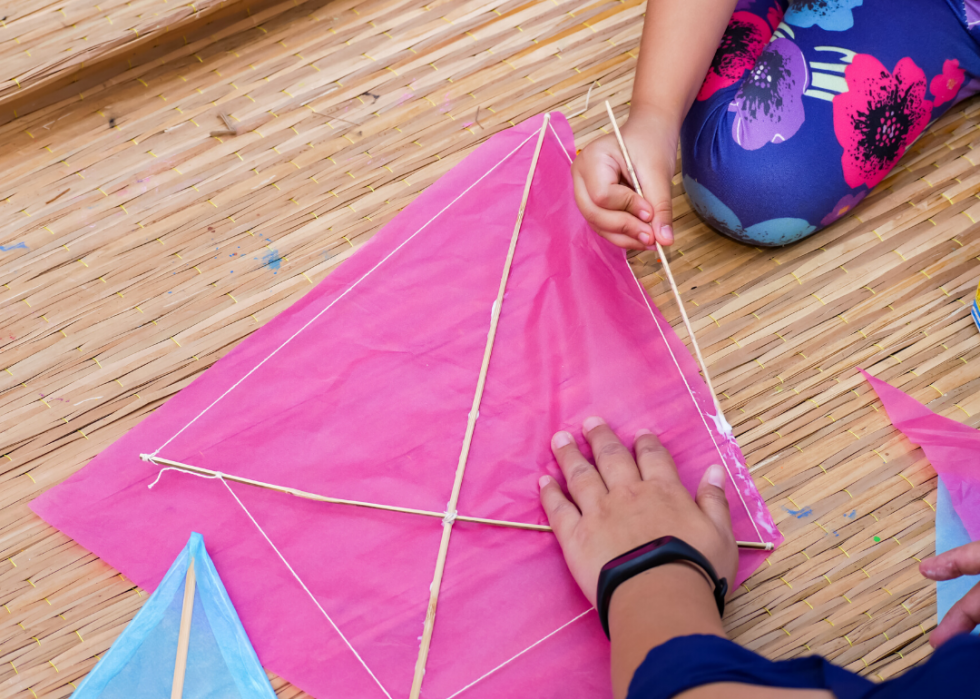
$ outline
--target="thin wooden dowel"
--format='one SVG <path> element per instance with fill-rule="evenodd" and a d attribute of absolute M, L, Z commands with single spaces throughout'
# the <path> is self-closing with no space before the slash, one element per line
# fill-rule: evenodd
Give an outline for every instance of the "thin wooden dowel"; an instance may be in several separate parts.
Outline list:
<path fill-rule="evenodd" d="M 410 514 L 440 519 L 445 519 L 448 513 L 411 508 L 379 504 L 361 501 L 329 497 L 292 488 L 232 475 L 147 454 L 142 454 L 141 459 L 148 462 L 211 478 L 218 478 L 228 481 L 268 489 L 308 500 Z M 454 520 L 501 527 L 546 532 L 553 531 L 546 525 L 524 523 L 461 515 L 457 514 Z"/>
<path fill-rule="evenodd" d="M 692 344 L 704 378 L 719 416 L 723 414 L 705 362 L 676 284 L 670 269 L 666 255 L 660 243 L 655 239 L 656 249 L 678 306 L 683 323 L 686 328 Z M 641 187 L 610 104 L 606 100 L 605 105 L 616 137 L 627 165 L 628 170 L 635 190 L 639 196 L 643 196 Z"/>
<path fill-rule="evenodd" d="M 183 602 L 178 637 L 177 650 L 171 695 L 171 699 L 182 699 L 183 689 L 185 677 L 196 586 L 196 578 L 194 560 L 192 556 L 186 573 Z"/>
<path fill-rule="evenodd" d="M 497 296 L 491 311 L 491 322 L 482 363 L 462 445 L 447 511 L 455 513 L 484 389 L 505 292 L 532 183 L 542 146 L 550 121 L 550 114 L 545 113 L 526 179 L 524 188 L 501 278 Z M 433 631 L 439 595 L 452 529 L 452 521 L 444 524 L 424 625 L 420 648 L 409 699 L 418 699 L 424 674 Z"/>
<path fill-rule="evenodd" d="M 263 488 L 314 501 L 368 508 L 423 516 L 446 520 L 447 513 L 371 503 L 367 502 L 329 497 L 292 488 L 232 475 L 143 453 L 140 457 L 145 461 L 194 474 L 212 478 L 218 478 L 247 485 Z M 500 527 L 542 532 L 553 532 L 550 526 L 462 515 L 457 514 L 453 519 L 459 521 Z M 773 550 L 773 544 L 769 542 L 756 542 L 736 541 L 738 548 L 768 550 Z"/>

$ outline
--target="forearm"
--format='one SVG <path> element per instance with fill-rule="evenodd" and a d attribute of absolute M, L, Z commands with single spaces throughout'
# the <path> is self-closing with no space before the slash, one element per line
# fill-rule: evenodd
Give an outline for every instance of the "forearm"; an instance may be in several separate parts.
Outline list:
<path fill-rule="evenodd" d="M 617 588 L 612 597 L 609 611 L 612 677 L 614 696 L 618 699 L 625 697 L 634 673 L 651 649 L 675 637 L 696 634 L 725 636 L 724 631 L 707 577 L 694 567 L 683 564 L 670 564 L 651 569 L 627 581 Z"/>
<path fill-rule="evenodd" d="M 677 132 L 701 86 L 734 9 L 737 0 L 648 0 L 647 8 L 631 102 L 631 114 L 641 113 L 657 116 Z"/>

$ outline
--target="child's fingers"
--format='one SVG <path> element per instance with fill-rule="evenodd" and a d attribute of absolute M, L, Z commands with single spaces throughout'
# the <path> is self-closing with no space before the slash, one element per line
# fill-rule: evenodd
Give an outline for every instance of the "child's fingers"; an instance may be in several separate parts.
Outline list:
<path fill-rule="evenodd" d="M 980 622 L 980 585 L 977 585 L 952 606 L 940 624 L 931 632 L 929 641 L 933 647 L 937 648 L 954 636 L 963 633 L 970 633 Z"/>
<path fill-rule="evenodd" d="M 980 542 L 974 542 L 955 548 L 921 562 L 919 567 L 921 574 L 930 579 L 939 581 L 953 579 L 965 575 L 973 575 L 980 574 Z"/>
<path fill-rule="evenodd" d="M 541 502 L 551 527 L 562 546 L 567 541 L 581 516 L 576 506 L 566 497 L 557 481 L 548 475 L 544 475 L 539 480 Z"/>
<path fill-rule="evenodd" d="M 659 176 L 650 175 L 645 172 L 638 172 L 644 195 L 649 202 L 653 212 L 651 223 L 651 228 L 656 239 L 661 245 L 671 245 L 674 240 L 672 228 L 672 210 L 671 181 L 669 176 L 665 173 Z"/>
<path fill-rule="evenodd" d="M 638 194 L 630 187 L 620 183 L 618 179 L 610 182 L 611 176 L 620 177 L 620 172 L 603 173 L 610 177 L 601 177 L 597 171 L 589 171 L 582 176 L 593 202 L 601 208 L 606 210 L 627 212 L 643 223 L 649 225 L 654 218 L 654 207 L 643 197 Z"/>
<path fill-rule="evenodd" d="M 609 492 L 597 469 L 582 455 L 574 439 L 568 432 L 560 431 L 555 434 L 552 439 L 552 450 L 565 478 L 569 494 L 580 511 L 585 512 L 590 509 L 596 508 L 601 498 Z"/>
<path fill-rule="evenodd" d="M 627 212 L 643 223 L 650 224 L 654 219 L 654 207 L 633 189 L 626 163 L 617 145 L 610 141 L 595 144 L 599 147 L 591 156 L 580 172 L 583 181 L 593 203 L 605 210 Z M 653 231 L 649 228 L 648 232 L 652 235 Z"/>
<path fill-rule="evenodd" d="M 732 532 L 732 527 L 729 504 L 725 495 L 726 475 L 723 467 L 716 464 L 711 466 L 706 470 L 698 487 L 696 495 L 696 502 L 701 509 L 715 525 L 718 531 L 728 533 Z"/>
<path fill-rule="evenodd" d="M 599 234 L 620 246 L 632 249 L 644 249 L 648 246 L 653 244 L 653 233 L 649 225 L 644 223 L 628 212 L 619 210 L 607 210 L 597 205 L 592 199 L 591 195 L 582 179 L 575 178 L 576 198 L 584 218 Z"/>

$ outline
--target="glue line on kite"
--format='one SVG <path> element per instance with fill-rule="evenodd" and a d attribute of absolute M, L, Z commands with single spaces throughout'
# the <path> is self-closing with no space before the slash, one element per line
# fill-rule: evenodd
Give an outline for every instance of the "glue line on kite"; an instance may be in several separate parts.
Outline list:
<path fill-rule="evenodd" d="M 518 145 L 456 197 L 409 236 L 350 286 L 346 289 L 254 367 L 216 399 L 176 433 L 153 452 L 154 456 L 158 454 L 184 431 L 192 425 L 215 405 L 243 382 L 296 337 L 355 288 L 431 224 L 435 220 L 487 177 L 539 132 L 532 132 Z"/>
<path fill-rule="evenodd" d="M 767 543 L 759 530 L 752 512 L 745 501 L 738 483 L 733 476 L 726 459 L 720 448 L 690 385 L 680 366 L 678 361 L 654 311 L 648 294 L 634 274 L 627 261 L 624 257 L 630 277 L 634 280 L 648 310 L 662 338 L 684 384 L 716 450 L 735 489 L 760 542 Z M 675 288 L 675 299 L 680 307 L 683 303 Z M 561 145 L 561 138 L 552 127 L 552 133 Z M 562 145 L 562 149 L 571 164 L 572 160 Z M 720 407 L 715 399 L 716 409 L 721 413 Z M 666 258 L 661 252 L 661 260 Z M 692 332 L 691 337 L 695 337 Z"/>
<path fill-rule="evenodd" d="M 393 699 L 389 693 L 340 629 L 321 605 L 281 552 L 272 541 L 250 512 L 223 478 L 218 477 L 260 533 L 265 539 L 295 579 L 300 585 L 356 658 L 388 699 Z"/>
<path fill-rule="evenodd" d="M 583 612 L 521 651 L 454 693 L 445 699 L 453 699 L 523 655 L 561 631 L 594 610 L 591 606 Z"/>
<path fill-rule="evenodd" d="M 492 308 L 490 327 L 474 396 L 447 509 L 447 513 L 455 513 L 482 398 L 505 293 L 530 192 L 533 179 L 551 115 L 547 112 L 537 133 L 538 137 L 524 186 L 523 192 L 501 277 L 496 300 Z M 452 521 L 444 523 L 424 624 L 419 652 L 409 699 L 418 699 L 424 674 L 434 626 L 438 601 L 452 530 Z"/>

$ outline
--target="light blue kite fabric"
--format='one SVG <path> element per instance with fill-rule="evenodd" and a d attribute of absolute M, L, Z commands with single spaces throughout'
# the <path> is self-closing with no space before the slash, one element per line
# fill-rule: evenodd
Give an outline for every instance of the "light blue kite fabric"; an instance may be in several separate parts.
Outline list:
<path fill-rule="evenodd" d="M 970 543 L 970 536 L 967 532 L 949 497 L 949 492 L 940 477 L 938 492 L 936 498 L 936 555 Z M 964 595 L 972 589 L 974 585 L 980 584 L 980 575 L 966 575 L 961 578 L 936 583 L 936 606 L 940 622 L 951 607 L 962 599 Z M 980 627 L 972 632 L 980 634 Z"/>
<path fill-rule="evenodd" d="M 957 547 L 969 543 L 971 539 L 964 525 L 952 506 L 950 494 L 940 477 L 938 486 L 936 512 L 936 555 Z M 975 585 L 980 584 L 980 574 L 937 583 L 937 604 L 938 620 L 941 621 L 952 606 L 958 601 Z M 974 634 L 980 633 L 980 629 L 975 629 Z"/>
<path fill-rule="evenodd" d="M 196 587 L 183 695 L 183 699 L 277 699 L 275 694 L 206 550 L 201 536 L 194 532 L 155 592 L 74 694 L 74 699 L 170 699 L 172 686 L 186 575 L 191 559 L 195 562 Z"/>

